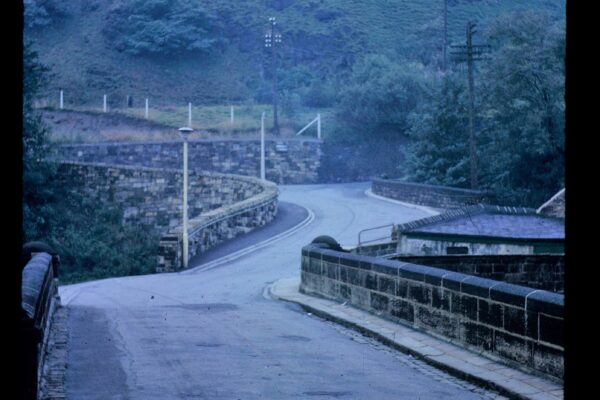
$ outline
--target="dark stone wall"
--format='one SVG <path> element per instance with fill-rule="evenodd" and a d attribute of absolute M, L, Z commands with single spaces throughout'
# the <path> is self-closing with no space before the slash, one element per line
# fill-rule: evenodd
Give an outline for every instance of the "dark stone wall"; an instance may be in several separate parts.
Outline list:
<path fill-rule="evenodd" d="M 175 169 L 182 169 L 182 141 L 163 141 L 161 142 L 122 142 L 66 145 L 54 147 L 49 159 L 90 163 L 101 163 Z M 260 177 L 260 141 L 253 139 L 209 140 L 189 140 L 188 162 L 190 170 L 201 170 L 221 173 Z M 265 140 L 265 161 L 266 179 L 281 184 L 317 183 L 321 155 L 321 141 L 313 139 L 286 139 L 281 141 Z"/>
<path fill-rule="evenodd" d="M 524 286 L 556 292 L 562 292 L 564 289 L 565 255 L 487 255 L 483 256 L 473 255 L 448 255 L 446 256 L 394 256 L 392 259 L 416 264 L 442 268 L 444 269 Z"/>
<path fill-rule="evenodd" d="M 181 224 L 183 175 L 181 171 L 173 169 L 71 162 L 59 163 L 59 172 L 64 185 L 85 194 L 108 208 L 112 207 L 124 210 L 123 222 L 141 224 L 162 233 Z M 250 198 L 264 190 L 263 185 L 256 179 L 240 176 L 189 171 L 188 216 L 192 218 L 203 213 Z"/>
<path fill-rule="evenodd" d="M 21 291 L 23 316 L 20 322 L 21 350 L 21 371 L 26 392 L 24 398 L 40 398 L 41 382 L 45 364 L 47 360 L 47 351 L 53 315 L 60 303 L 58 295 L 58 280 L 55 274 L 57 268 L 55 258 L 46 252 L 32 253 L 31 258 L 24 267 Z"/>
<path fill-rule="evenodd" d="M 174 271 L 182 267 L 182 197 L 183 175 L 181 170 L 161 168 L 69 162 L 62 162 L 58 166 L 63 184 L 94 199 L 105 208 L 123 210 L 123 223 L 140 225 L 161 235 L 157 257 L 156 272 Z M 188 183 L 189 257 L 193 256 L 221 242 L 270 222 L 277 213 L 278 190 L 276 185 L 256 178 L 238 175 L 190 171 Z"/>
<path fill-rule="evenodd" d="M 564 373 L 564 299 L 563 295 L 431 267 L 324 249 L 315 243 L 302 248 L 301 292 L 345 302 L 383 317 L 447 339 L 459 345 L 503 360 L 511 365 L 531 371 L 536 371 L 562 381 Z"/>
<path fill-rule="evenodd" d="M 493 202 L 492 194 L 485 192 L 441 186 L 429 185 L 405 182 L 396 180 L 375 178 L 373 180 L 371 189 L 374 194 L 409 203 L 439 208 L 449 209 L 462 207 L 468 205 Z"/>

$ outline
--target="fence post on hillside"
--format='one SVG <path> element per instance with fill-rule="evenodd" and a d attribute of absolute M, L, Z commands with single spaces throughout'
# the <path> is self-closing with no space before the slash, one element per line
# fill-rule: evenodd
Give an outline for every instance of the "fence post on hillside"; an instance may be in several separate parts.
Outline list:
<path fill-rule="evenodd" d="M 146 98 L 145 101 L 145 118 L 148 119 L 149 113 L 149 107 L 148 98 Z"/>
<path fill-rule="evenodd" d="M 321 139 L 321 118 L 320 114 L 317 114 L 317 131 L 318 139 Z"/>
<path fill-rule="evenodd" d="M 105 93 L 103 96 L 103 112 L 107 112 L 107 96 Z"/>
<path fill-rule="evenodd" d="M 64 103 L 63 90 L 60 90 L 60 99 L 59 108 L 62 110 L 64 106 Z"/>
<path fill-rule="evenodd" d="M 261 147 L 260 172 L 260 176 L 262 180 L 266 180 L 265 163 L 265 133 L 264 124 L 265 116 L 265 112 L 262 112 L 261 121 Z"/>
<path fill-rule="evenodd" d="M 230 122 L 232 126 L 234 123 L 234 108 L 232 104 L 230 107 Z"/>

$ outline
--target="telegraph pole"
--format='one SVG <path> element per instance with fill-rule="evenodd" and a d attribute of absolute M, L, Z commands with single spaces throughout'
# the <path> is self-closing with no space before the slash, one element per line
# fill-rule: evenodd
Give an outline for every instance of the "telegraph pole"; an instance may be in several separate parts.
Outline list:
<path fill-rule="evenodd" d="M 448 0 L 444 0 L 443 19 L 443 62 L 442 69 L 445 73 L 447 70 L 447 48 L 448 44 L 447 37 L 447 24 L 448 4 Z"/>
<path fill-rule="evenodd" d="M 453 53 L 457 62 L 467 62 L 469 101 L 469 138 L 470 160 L 470 175 L 471 189 L 478 189 L 476 140 L 474 130 L 474 109 L 475 105 L 474 96 L 474 83 L 473 70 L 474 62 L 487 59 L 481 55 L 490 50 L 490 45 L 473 45 L 472 40 L 473 35 L 476 31 L 474 22 L 468 22 L 466 33 L 466 45 L 459 45 L 452 46 L 450 47 L 459 49 Z"/>
<path fill-rule="evenodd" d="M 269 30 L 265 35 L 265 47 L 271 50 L 272 84 L 273 82 L 272 90 L 273 112 L 273 132 L 275 136 L 279 136 L 280 132 L 279 131 L 277 104 L 277 49 L 281 43 L 281 34 L 275 28 L 276 23 L 275 21 L 275 17 L 269 17 Z"/>

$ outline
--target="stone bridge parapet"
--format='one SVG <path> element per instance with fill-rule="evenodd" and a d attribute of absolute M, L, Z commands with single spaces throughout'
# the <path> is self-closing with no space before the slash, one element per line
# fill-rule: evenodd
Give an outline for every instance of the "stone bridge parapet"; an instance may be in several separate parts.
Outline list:
<path fill-rule="evenodd" d="M 189 220 L 188 232 L 189 238 L 189 258 L 203 252 L 221 242 L 232 238 L 268 223 L 276 216 L 278 192 L 277 186 L 270 182 L 248 177 L 236 176 L 237 179 L 246 180 L 262 187 L 262 191 L 241 201 L 203 213 Z M 182 241 L 183 227 L 179 225 L 161 238 L 160 247 L 157 263 L 157 272 L 172 272 L 182 268 Z"/>
<path fill-rule="evenodd" d="M 501 360 L 512 366 L 562 381 L 564 376 L 564 295 L 427 266 L 326 249 L 320 244 L 309 244 L 302 249 L 301 278 L 300 292 L 344 302 L 393 321 L 401 323 L 485 355 L 494 360 Z"/>
<path fill-rule="evenodd" d="M 404 202 L 437 208 L 451 209 L 471 205 L 493 202 L 493 197 L 491 193 L 484 191 L 466 189 L 443 186 L 413 183 L 392 179 L 383 179 L 377 178 L 372 180 L 372 187 L 371 189 L 374 194 Z"/>
<path fill-rule="evenodd" d="M 107 208 L 123 210 L 122 222 L 140 224 L 161 237 L 156 269 L 159 273 L 181 269 L 182 203 L 183 175 L 181 170 L 175 169 L 67 161 L 58 162 L 59 174 L 62 183 L 85 194 Z M 270 222 L 277 213 L 278 188 L 274 183 L 246 176 L 208 172 L 195 170 L 189 172 L 188 203 L 190 250 L 190 257 L 211 247 L 220 242 L 246 232 Z"/>

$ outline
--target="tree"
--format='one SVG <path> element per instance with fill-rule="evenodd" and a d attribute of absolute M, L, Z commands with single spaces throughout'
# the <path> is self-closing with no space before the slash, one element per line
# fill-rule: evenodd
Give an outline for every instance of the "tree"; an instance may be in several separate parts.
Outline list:
<path fill-rule="evenodd" d="M 47 184 L 52 175 L 52 169 L 47 166 L 41 166 L 45 151 L 47 129 L 40 116 L 33 108 L 33 100 L 36 94 L 47 82 L 48 69 L 39 62 L 37 53 L 32 50 L 31 43 L 26 42 L 24 47 L 23 62 L 23 131 L 22 135 L 23 145 L 23 215 L 24 241 L 34 240 L 47 234 L 49 229 L 47 215 L 52 211 L 47 207 L 53 198 L 53 192 L 48 188 Z"/>
<path fill-rule="evenodd" d="M 545 13 L 528 11 L 510 14 L 499 18 L 491 27 L 486 35 L 495 50 L 482 72 L 482 88 L 485 124 L 481 148 L 482 158 L 491 161 L 481 165 L 486 186 L 500 193 L 512 192 L 513 200 L 529 204 L 539 204 L 564 186 L 564 66 L 565 44 L 564 21 L 554 21 Z"/>
<path fill-rule="evenodd" d="M 469 184 L 469 164 L 467 95 L 464 80 L 457 74 L 449 74 L 441 81 L 429 86 L 424 100 L 411 116 L 410 136 L 413 140 L 412 145 L 408 147 L 406 164 L 407 168 L 406 178 L 411 181 L 431 184 L 446 185 L 467 188 Z"/>
<path fill-rule="evenodd" d="M 50 25 L 53 21 L 68 14 L 66 5 L 59 0 L 24 0 L 23 4 L 24 6 L 24 17 L 25 27 L 29 29 Z"/>
<path fill-rule="evenodd" d="M 420 63 L 394 63 L 388 57 L 381 55 L 369 55 L 355 65 L 347 85 L 340 93 L 337 113 L 339 118 L 349 125 L 349 129 L 354 129 L 365 135 L 396 136 L 406 134 L 409 127 L 408 116 L 416 107 L 419 103 L 423 94 L 423 86 L 428 78 L 428 73 Z"/>
<path fill-rule="evenodd" d="M 107 22 L 103 32 L 107 40 L 119 50 L 134 55 L 155 55 L 166 56 L 186 52 L 207 52 L 221 42 L 220 26 L 216 17 L 212 15 L 199 3 L 191 0 L 136 0 L 122 4 L 111 10 L 107 17 Z"/>

